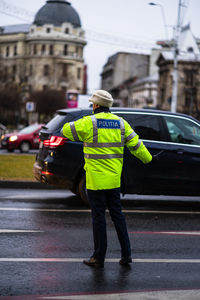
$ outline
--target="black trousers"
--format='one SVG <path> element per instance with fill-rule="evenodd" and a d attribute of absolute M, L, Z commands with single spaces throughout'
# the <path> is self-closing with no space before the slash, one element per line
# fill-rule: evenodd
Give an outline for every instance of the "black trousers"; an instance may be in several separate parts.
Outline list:
<path fill-rule="evenodd" d="M 94 244 L 94 252 L 92 256 L 96 258 L 100 263 L 104 263 L 107 247 L 107 235 L 106 226 L 105 211 L 107 205 L 112 220 L 114 224 L 121 247 L 121 257 L 127 257 L 131 256 L 131 251 L 130 242 L 127 229 L 125 218 L 123 214 L 121 209 L 120 194 L 120 188 L 115 189 L 103 190 L 87 190 L 89 202 L 90 202 L 92 213 L 93 232 Z"/>

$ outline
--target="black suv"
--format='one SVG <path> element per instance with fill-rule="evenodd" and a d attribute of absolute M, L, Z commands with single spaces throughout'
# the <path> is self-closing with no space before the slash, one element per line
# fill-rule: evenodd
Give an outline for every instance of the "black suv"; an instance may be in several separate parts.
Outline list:
<path fill-rule="evenodd" d="M 125 146 L 124 153 L 124 166 L 122 176 L 122 183 L 121 192 L 124 194 L 148 194 L 181 195 L 200 195 L 200 178 L 199 174 L 200 166 L 200 122 L 189 116 L 181 114 L 174 114 L 166 111 L 148 110 L 140 110 L 128 108 L 112 108 L 112 112 L 128 121 L 129 123 L 143 141 L 146 146 L 152 155 L 158 155 L 151 164 L 145 165 L 131 154 Z M 34 173 L 37 180 L 44 183 L 65 187 L 75 193 L 80 195 L 83 200 L 87 200 L 85 188 L 85 179 L 83 151 L 83 142 L 73 142 L 61 136 L 60 130 L 66 122 L 74 121 L 84 116 L 93 114 L 91 109 L 64 109 L 58 111 L 55 117 L 44 127 L 40 130 L 40 143 L 39 150 L 34 167 Z"/>

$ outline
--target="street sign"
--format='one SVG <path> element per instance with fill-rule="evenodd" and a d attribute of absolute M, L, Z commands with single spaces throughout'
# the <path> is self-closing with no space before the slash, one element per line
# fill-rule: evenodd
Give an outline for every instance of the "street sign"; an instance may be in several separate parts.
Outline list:
<path fill-rule="evenodd" d="M 33 102 L 27 102 L 26 105 L 26 111 L 29 112 L 33 112 L 35 109 L 35 103 Z"/>

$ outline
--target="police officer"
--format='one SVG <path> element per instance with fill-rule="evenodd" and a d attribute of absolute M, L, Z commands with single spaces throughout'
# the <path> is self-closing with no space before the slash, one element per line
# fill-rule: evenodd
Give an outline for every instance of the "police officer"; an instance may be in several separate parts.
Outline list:
<path fill-rule="evenodd" d="M 84 145 L 83 149 L 85 161 L 86 181 L 86 185 L 88 197 L 91 207 L 93 228 L 94 250 L 93 254 L 88 260 L 84 260 L 83 263 L 91 267 L 100 268 L 104 267 L 104 263 L 107 246 L 107 238 L 105 214 L 106 207 L 108 207 L 110 215 L 115 227 L 121 248 L 121 258 L 119 262 L 122 265 L 127 265 L 132 262 L 131 253 L 131 248 L 126 223 L 125 218 L 121 210 L 120 195 L 121 171 L 122 173 L 124 145 L 126 145 L 131 153 L 146 164 L 152 161 L 152 156 L 129 124 L 123 119 L 116 115 L 111 113 L 109 108 L 113 105 L 112 95 L 106 91 L 102 90 L 96 90 L 93 94 L 89 101 L 93 103 L 93 115 L 84 117 L 74 122 L 66 123 L 63 127 L 62 132 L 64 136 L 73 141 L 83 141 Z"/>

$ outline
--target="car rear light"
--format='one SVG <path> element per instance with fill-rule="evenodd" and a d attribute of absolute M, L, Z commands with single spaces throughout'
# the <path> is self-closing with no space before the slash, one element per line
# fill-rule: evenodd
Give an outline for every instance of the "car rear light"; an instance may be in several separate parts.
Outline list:
<path fill-rule="evenodd" d="M 43 145 L 46 147 L 54 148 L 64 145 L 67 140 L 68 139 L 63 137 L 57 136 L 51 136 L 51 138 L 47 140 L 45 140 L 43 141 Z"/>
<path fill-rule="evenodd" d="M 42 171 L 41 174 L 44 175 L 55 175 L 53 173 L 46 171 Z"/>

